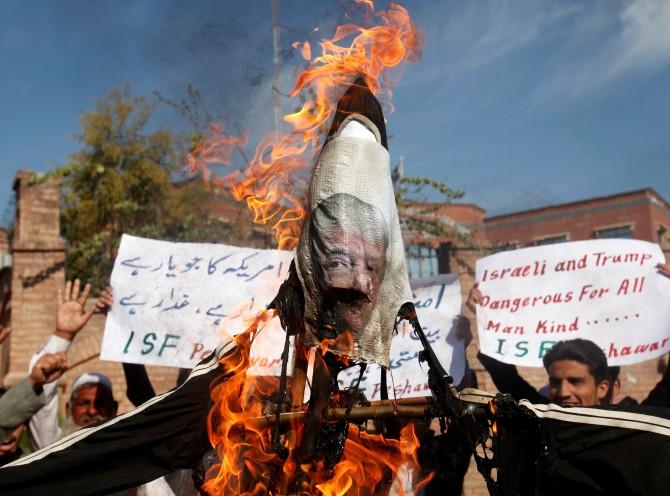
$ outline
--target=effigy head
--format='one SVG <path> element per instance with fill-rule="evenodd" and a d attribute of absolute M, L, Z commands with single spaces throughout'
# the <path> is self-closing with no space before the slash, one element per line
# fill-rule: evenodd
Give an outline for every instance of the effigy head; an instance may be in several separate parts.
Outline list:
<path fill-rule="evenodd" d="M 389 155 L 386 146 L 386 133 L 380 105 L 361 77 L 354 83 L 341 99 L 327 140 L 320 154 L 311 182 L 307 220 L 300 239 L 296 260 L 297 272 L 303 289 L 305 305 L 305 343 L 311 346 L 323 345 L 324 339 L 330 343 L 329 350 L 358 362 L 372 362 L 388 366 L 391 336 L 399 309 L 411 296 L 390 169 Z"/>

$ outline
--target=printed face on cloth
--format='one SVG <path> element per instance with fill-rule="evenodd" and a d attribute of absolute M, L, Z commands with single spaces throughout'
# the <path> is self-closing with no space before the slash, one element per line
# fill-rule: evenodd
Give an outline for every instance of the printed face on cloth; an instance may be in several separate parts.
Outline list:
<path fill-rule="evenodd" d="M 359 334 L 369 322 L 378 299 L 384 274 L 386 249 L 388 245 L 388 234 L 385 220 L 380 210 L 348 193 L 337 193 L 320 202 L 312 213 L 310 219 L 310 248 L 317 284 L 322 293 L 321 312 L 320 320 L 337 334 L 337 330 L 349 330 Z"/>
<path fill-rule="evenodd" d="M 306 344 L 316 346 L 328 339 L 329 350 L 359 362 L 374 362 L 388 367 L 390 342 L 398 310 L 411 296 L 391 177 L 388 152 L 380 142 L 385 142 L 381 107 L 365 85 L 357 82 L 352 86 L 343 99 L 353 91 L 358 99 L 367 99 L 366 105 L 376 105 L 379 118 L 374 120 L 349 110 L 346 117 L 336 124 L 319 157 L 311 183 L 309 208 L 310 212 L 301 236 L 297 256 L 297 266 L 305 297 Z"/>

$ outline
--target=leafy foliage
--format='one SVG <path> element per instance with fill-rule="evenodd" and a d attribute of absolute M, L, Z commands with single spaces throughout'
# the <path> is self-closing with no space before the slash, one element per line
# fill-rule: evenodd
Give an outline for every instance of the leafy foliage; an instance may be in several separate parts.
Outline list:
<path fill-rule="evenodd" d="M 179 171 L 180 142 L 178 137 L 164 130 L 149 130 L 150 120 L 156 106 L 147 102 L 143 96 L 134 96 L 126 89 L 113 91 L 96 103 L 95 109 L 82 115 L 81 150 L 72 156 L 69 164 L 48 173 L 46 177 L 63 176 L 63 192 L 61 216 L 61 232 L 68 242 L 67 263 L 68 277 L 86 280 L 99 289 L 107 285 L 121 233 L 178 241 L 222 241 L 229 237 L 233 227 L 215 219 L 211 212 L 214 203 L 213 196 L 201 179 L 195 178 L 178 183 L 174 182 L 175 173 Z"/>
<path fill-rule="evenodd" d="M 459 230 L 455 224 L 451 223 L 440 214 L 440 210 L 443 206 L 463 197 L 465 193 L 461 190 L 454 190 L 441 181 L 425 177 L 404 177 L 396 171 L 394 184 L 398 213 L 407 237 L 417 236 L 422 237 L 451 238 L 469 246 L 474 243 L 471 235 L 468 231 Z M 427 195 L 438 198 L 432 201 L 427 201 Z"/>

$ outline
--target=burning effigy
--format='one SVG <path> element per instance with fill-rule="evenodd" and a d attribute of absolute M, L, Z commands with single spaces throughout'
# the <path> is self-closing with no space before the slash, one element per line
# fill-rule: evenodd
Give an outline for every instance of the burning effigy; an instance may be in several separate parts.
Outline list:
<path fill-rule="evenodd" d="M 289 274 L 269 307 L 250 318 L 245 329 L 196 366 L 183 385 L 101 425 L 85 428 L 0 470 L 0 494 L 108 494 L 132 488 L 179 469 L 193 468 L 203 495 L 392 495 L 413 494 L 424 488 L 434 474 L 421 468 L 417 454 L 421 442 L 413 427 L 414 419 L 437 424 L 446 453 L 458 453 L 466 465 L 473 456 L 491 494 L 598 494 L 616 474 L 637 493 L 660 494 L 670 486 L 669 475 L 658 478 L 649 492 L 648 480 L 637 480 L 623 460 L 611 460 L 594 468 L 590 453 L 644 446 L 647 454 L 668 449 L 670 430 L 667 419 L 657 418 L 651 429 L 649 415 L 518 403 L 509 397 L 470 389 L 458 390 L 433 351 L 417 317 L 412 300 L 390 168 L 383 99 L 391 93 L 388 70 L 419 58 L 424 38 L 404 7 L 394 3 L 377 13 L 371 1 L 360 1 L 378 22 L 370 27 L 340 25 L 332 39 L 321 42 L 322 52 L 297 76 L 292 96 L 309 87 L 315 97 L 304 102 L 300 110 L 284 118 L 293 128 L 286 134 L 272 133 L 262 140 L 247 167 L 222 178 L 211 176 L 206 164 L 230 162 L 231 148 L 245 141 L 246 136 L 230 137 L 214 127 L 188 157 L 191 169 L 230 189 L 237 200 L 247 202 L 258 222 L 272 224 L 280 248 L 297 250 Z M 428 367 L 430 397 L 401 400 L 388 399 L 384 367 L 388 367 L 391 336 L 401 320 L 408 321 L 423 349 L 418 358 Z M 275 315 L 286 332 L 280 378 L 269 380 L 248 375 L 250 351 L 255 337 Z M 361 376 L 370 363 L 382 365 L 382 401 L 370 402 L 356 387 L 340 390 L 336 377 L 344 368 L 359 367 Z M 309 177 L 308 199 L 300 196 L 299 180 Z M 580 436 L 580 450 L 565 449 L 568 439 Z M 349 39 L 348 47 L 337 43 Z"/>
<path fill-rule="evenodd" d="M 281 428 L 282 399 L 288 397 L 286 374 L 288 354 L 285 348 L 283 371 L 277 396 L 273 429 L 246 428 L 261 415 L 259 403 L 254 407 L 240 400 L 249 384 L 242 374 L 223 383 L 214 397 L 216 405 L 210 425 L 222 461 L 217 477 L 205 484 L 214 494 L 233 489 L 242 494 L 251 494 L 258 490 L 274 493 L 313 493 L 317 491 L 339 493 L 345 485 L 347 493 L 360 494 L 378 491 L 377 484 L 392 483 L 391 474 L 406 462 L 417 468 L 416 453 L 417 442 L 410 429 L 393 442 L 357 432 L 357 441 L 347 442 L 352 409 L 367 402 L 357 391 L 339 391 L 336 374 L 344 368 L 376 363 L 388 368 L 391 337 L 401 310 L 412 312 L 411 295 L 391 178 L 385 126 L 381 107 L 363 77 L 354 81 L 340 99 L 331 127 L 312 176 L 307 216 L 290 273 L 270 307 L 277 312 L 289 338 L 295 335 L 303 354 L 308 348 L 316 349 L 309 399 L 305 410 L 302 400 L 305 370 L 293 374 L 290 406 L 282 413 L 302 413 L 301 423 L 286 431 Z M 230 465 L 244 458 L 255 475 L 251 488 L 242 483 L 248 475 L 230 470 Z M 370 478 L 370 458 L 377 452 L 379 478 Z M 343 408 L 345 413 L 337 420 L 327 419 L 328 408 Z M 346 483 L 336 478 L 340 462 L 356 467 L 344 472 Z M 365 451 L 365 458 L 352 459 L 352 444 Z M 244 435 L 238 438 L 240 424 L 244 426 Z M 352 480 L 351 474 L 358 472 L 362 477 Z"/>

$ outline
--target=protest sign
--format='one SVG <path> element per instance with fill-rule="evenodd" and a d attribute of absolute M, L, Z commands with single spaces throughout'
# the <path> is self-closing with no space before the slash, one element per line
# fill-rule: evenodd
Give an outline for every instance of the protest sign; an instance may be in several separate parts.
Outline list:
<path fill-rule="evenodd" d="M 235 247 L 221 244 L 173 243 L 123 235 L 111 280 L 116 299 L 107 319 L 100 358 L 109 360 L 157 365 L 192 367 L 216 347 L 220 340 L 246 329 L 249 321 L 273 299 L 285 277 L 293 257 L 293 252 Z M 439 359 L 458 383 L 463 376 L 465 367 L 464 345 L 454 321 L 460 310 L 461 298 L 458 276 L 452 274 L 412 281 L 413 295 L 421 324 Z M 426 370 L 419 364 L 418 357 L 421 345 L 408 324 L 403 322 L 392 340 L 389 385 L 395 384 L 397 397 L 429 395 Z M 285 335 L 276 317 L 265 324 L 252 345 L 250 375 L 279 375 Z M 380 368 L 373 365 L 368 367 L 361 389 L 372 399 L 379 399 Z M 340 373 L 340 385 L 348 387 L 358 374 L 355 368 Z"/>
<path fill-rule="evenodd" d="M 657 357 L 670 350 L 670 279 L 657 273 L 655 266 L 665 261 L 660 248 L 656 244 L 635 240 L 612 239 L 563 243 L 503 252 L 480 259 L 477 263 L 476 278 L 484 298 L 477 310 L 477 323 L 481 352 L 507 363 L 530 366 L 541 366 L 544 354 L 558 341 L 579 338 L 591 340 L 603 349 L 610 365 L 625 365 Z"/>
<path fill-rule="evenodd" d="M 245 329 L 248 321 L 272 301 L 285 277 L 293 257 L 293 252 L 236 247 L 222 244 L 174 243 L 123 235 L 111 278 L 115 301 L 107 319 L 101 353 L 103 359 L 133 363 L 187 367 L 192 367 L 216 347 L 220 340 Z M 285 336 L 278 319 L 270 320 L 254 342 L 250 359 L 252 363 L 250 373 L 272 375 L 280 370 L 280 356 Z"/>
<path fill-rule="evenodd" d="M 458 274 L 446 274 L 434 277 L 414 280 L 410 281 L 415 305 L 419 321 L 440 362 L 454 379 L 457 385 L 463 377 L 465 370 L 465 344 L 463 338 L 463 329 L 457 325 L 457 317 L 460 313 L 461 301 L 460 283 Z M 408 322 L 404 321 L 398 328 L 398 333 L 391 339 L 390 364 L 387 376 L 388 398 L 430 396 L 427 375 L 428 370 L 426 365 L 419 362 L 418 356 L 423 347 Z M 369 364 L 358 388 L 369 400 L 380 400 L 381 372 L 379 365 Z M 337 378 L 341 388 L 349 388 L 356 384 L 359 376 L 359 367 L 352 367 L 341 372 Z"/>

